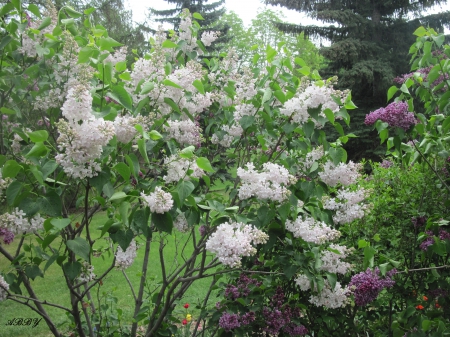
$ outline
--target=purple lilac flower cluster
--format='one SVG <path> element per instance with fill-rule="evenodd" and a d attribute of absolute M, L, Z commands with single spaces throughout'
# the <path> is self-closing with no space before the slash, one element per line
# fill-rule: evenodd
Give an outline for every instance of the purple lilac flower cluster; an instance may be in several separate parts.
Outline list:
<path fill-rule="evenodd" d="M 405 102 L 394 102 L 383 108 L 378 109 L 366 115 L 365 122 L 366 125 L 372 125 L 378 120 L 388 123 L 392 127 L 399 127 L 408 130 L 411 126 L 416 124 L 417 121 L 412 112 L 408 112 L 408 104 Z"/>
<path fill-rule="evenodd" d="M 424 225 L 425 225 L 427 218 L 424 216 L 419 216 L 417 217 L 412 217 L 411 220 L 413 224 L 414 228 L 418 228 L 423 226 Z"/>
<path fill-rule="evenodd" d="M 0 228 L 0 237 L 3 236 L 3 240 L 5 244 L 10 244 L 13 240 L 15 236 L 14 233 L 5 228 Z"/>
<path fill-rule="evenodd" d="M 278 287 L 270 302 L 272 309 L 265 307 L 263 309 L 263 314 L 265 323 L 265 327 L 263 327 L 263 331 L 270 335 L 278 335 L 281 330 L 290 335 L 290 336 L 305 335 L 308 331 L 303 325 L 298 325 L 291 321 L 294 318 L 300 317 L 300 311 L 297 307 L 293 309 L 288 305 L 283 306 L 285 296 L 281 287 Z"/>
<path fill-rule="evenodd" d="M 234 300 L 240 297 L 245 297 L 249 295 L 250 291 L 249 285 L 255 285 L 253 286 L 258 287 L 263 283 L 255 279 L 251 278 L 242 272 L 241 275 L 240 275 L 236 286 L 229 284 L 226 289 L 225 292 L 225 297 Z"/>
<path fill-rule="evenodd" d="M 428 297 L 433 298 L 441 297 L 445 297 L 449 294 L 447 290 L 439 288 L 437 288 L 428 291 Z"/>
<path fill-rule="evenodd" d="M 392 166 L 394 164 L 391 161 L 387 160 L 383 160 L 381 164 L 379 165 L 382 167 L 387 169 L 388 168 Z"/>
<path fill-rule="evenodd" d="M 420 244 L 419 248 L 424 251 L 427 251 L 429 246 L 433 245 L 435 242 L 434 238 L 434 234 L 432 231 L 428 230 L 424 232 L 427 236 L 427 238 Z M 444 230 L 445 229 L 441 229 L 439 230 L 439 234 L 438 236 L 440 240 L 450 240 L 450 233 Z"/>
<path fill-rule="evenodd" d="M 386 273 L 386 277 L 384 279 L 380 278 L 380 271 L 377 266 L 373 271 L 369 268 L 364 272 L 362 272 L 353 276 L 349 284 L 349 288 L 353 290 L 352 291 L 355 297 L 355 303 L 359 306 L 364 306 L 371 302 L 375 300 L 379 293 L 385 288 L 389 288 L 393 286 L 395 282 L 392 278 L 393 275 L 397 273 L 396 269 L 392 269 L 392 270 Z"/>
<path fill-rule="evenodd" d="M 219 326 L 228 332 L 229 331 L 236 328 L 240 327 L 240 318 L 239 314 L 232 314 L 225 312 L 224 312 L 220 318 L 219 321 Z"/>

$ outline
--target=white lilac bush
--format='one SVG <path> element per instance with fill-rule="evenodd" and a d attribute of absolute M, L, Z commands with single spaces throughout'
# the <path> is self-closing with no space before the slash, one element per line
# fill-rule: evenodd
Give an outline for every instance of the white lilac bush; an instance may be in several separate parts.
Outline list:
<path fill-rule="evenodd" d="M 1 25 L 6 38 L 2 40 L 2 80 L 0 164 L 0 196 L 3 200 L 0 219 L 0 252 L 12 267 L 0 270 L 0 298 L 32 306 L 44 320 L 53 335 L 62 336 L 63 332 L 47 312 L 48 305 L 65 311 L 70 320 L 71 333 L 81 336 L 94 336 L 110 330 L 113 323 L 101 319 L 103 307 L 92 298 L 112 269 L 120 269 L 124 275 L 122 287 L 129 287 L 133 297 L 133 317 L 114 325 L 117 334 L 136 336 L 138 330 L 146 336 L 177 334 L 179 325 L 173 310 L 194 281 L 205 278 L 211 279 L 211 289 L 219 287 L 225 296 L 216 304 L 208 291 L 198 306 L 201 312 L 195 323 L 193 335 L 206 331 L 211 335 L 229 332 L 240 334 L 255 331 L 271 334 L 304 335 L 318 328 L 314 320 L 327 310 L 352 306 L 352 293 L 359 291 L 348 287 L 350 275 L 359 271 L 350 263 L 353 250 L 340 243 L 339 225 L 363 218 L 369 210 L 364 201 L 369 192 L 355 185 L 360 176 L 360 165 L 346 162 L 346 153 L 342 146 L 354 135 L 346 135 L 342 126 L 351 122 L 347 109 L 355 109 L 349 91 L 334 90 L 335 79 L 324 80 L 280 44 L 277 49 L 268 46 L 265 55 L 255 55 L 254 63 L 238 68 L 238 56 L 232 49 L 216 57 L 205 57 L 206 49 L 217 37 L 216 32 L 205 32 L 198 38 L 200 14 L 183 11 L 179 32 L 159 32 L 151 39 L 152 49 L 129 65 L 125 61 L 126 48 L 111 38 L 102 27 L 90 25 L 91 8 L 80 14 L 67 6 L 57 12 L 51 5 L 43 16 L 34 4 L 26 7 L 11 1 L 0 10 L 10 18 Z M 67 307 L 49 302 L 34 292 L 32 282 L 36 277 L 47 277 L 48 267 L 55 268 L 64 279 L 71 302 Z M 167 236 L 176 232 L 188 233 L 186 244 L 180 248 L 183 260 L 171 265 L 163 257 Z M 111 257 L 108 269 L 93 271 L 94 242 L 104 240 Z M 125 274 L 141 253 L 140 285 L 135 290 Z M 162 269 L 158 291 L 150 296 L 148 284 L 155 267 Z M 329 142 L 323 129 L 326 124 L 332 124 L 340 134 L 339 138 Z M 92 225 L 92 218 L 102 210 L 109 216 L 99 228 Z M 37 258 L 24 248 L 24 238 L 40 249 Z M 148 260 L 151 248 L 159 251 L 159 266 Z M 268 61 L 265 69 L 255 66 L 261 57 Z M 217 281 L 222 274 L 228 275 L 229 285 Z M 300 68 L 303 78 L 293 75 Z M 73 216 L 83 214 L 79 223 Z M 17 245 L 13 251 L 8 248 L 12 243 Z"/>

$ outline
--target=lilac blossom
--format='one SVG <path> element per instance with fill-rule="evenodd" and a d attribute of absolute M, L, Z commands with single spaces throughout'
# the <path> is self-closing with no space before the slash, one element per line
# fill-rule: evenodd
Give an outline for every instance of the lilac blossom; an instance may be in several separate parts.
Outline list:
<path fill-rule="evenodd" d="M 380 278 L 380 271 L 377 266 L 373 271 L 369 268 L 364 272 L 362 272 L 353 276 L 349 284 L 349 288 L 353 290 L 352 291 L 355 297 L 355 303 L 359 306 L 364 306 L 371 302 L 375 300 L 380 292 L 385 288 L 389 288 L 393 286 L 396 282 L 391 278 L 397 272 L 395 268 L 386 273 L 386 277 L 384 279 Z"/>
<path fill-rule="evenodd" d="M 228 332 L 229 331 L 236 328 L 240 327 L 239 316 L 238 314 L 232 314 L 225 312 L 224 312 L 220 318 L 219 321 L 219 326 Z"/>
<path fill-rule="evenodd" d="M 381 167 L 386 168 L 386 169 L 391 167 L 394 164 L 391 161 L 387 160 L 383 160 L 381 164 L 380 165 Z"/>
<path fill-rule="evenodd" d="M 417 124 L 417 121 L 413 113 L 408 112 L 408 104 L 405 102 L 393 102 L 386 107 L 378 109 L 365 116 L 365 125 L 372 125 L 378 120 L 388 123 L 390 127 L 398 127 L 407 130 L 413 125 Z"/>

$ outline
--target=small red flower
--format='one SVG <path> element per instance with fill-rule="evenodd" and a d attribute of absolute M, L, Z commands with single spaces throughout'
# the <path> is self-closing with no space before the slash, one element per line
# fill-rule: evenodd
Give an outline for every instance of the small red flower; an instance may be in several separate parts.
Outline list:
<path fill-rule="evenodd" d="M 182 323 L 183 325 L 187 325 L 188 321 L 185 319 L 183 319 Z"/>
<path fill-rule="evenodd" d="M 436 302 L 435 304 L 435 308 L 441 308 L 441 305 L 440 304 Z"/>
<path fill-rule="evenodd" d="M 426 301 L 428 301 L 428 298 L 425 296 L 423 296 L 423 300 Z"/>
<path fill-rule="evenodd" d="M 184 306 L 185 309 L 188 309 L 189 308 L 189 304 L 187 302 Z"/>
<path fill-rule="evenodd" d="M 416 308 L 416 309 L 421 310 L 425 309 L 423 308 L 425 307 L 421 305 L 417 305 Z"/>

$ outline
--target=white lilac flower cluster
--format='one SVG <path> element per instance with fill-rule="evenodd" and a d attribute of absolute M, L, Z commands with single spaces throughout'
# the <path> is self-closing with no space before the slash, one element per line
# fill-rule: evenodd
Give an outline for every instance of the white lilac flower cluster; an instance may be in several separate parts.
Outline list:
<path fill-rule="evenodd" d="M 291 192 L 286 187 L 296 182 L 295 181 L 295 177 L 288 172 L 288 170 L 281 166 L 273 163 L 265 163 L 261 172 L 256 172 L 253 163 L 247 163 L 246 168 L 237 168 L 237 175 L 241 180 L 242 184 L 239 190 L 239 199 L 247 199 L 253 196 L 259 199 L 267 199 L 275 201 L 282 202 L 288 198 Z"/>
<path fill-rule="evenodd" d="M 117 63 L 126 61 L 127 52 L 127 48 L 126 46 L 122 46 L 122 47 L 114 51 L 115 52 L 111 54 L 111 53 L 105 58 L 104 63 L 111 63 L 113 66 L 114 67 Z"/>
<path fill-rule="evenodd" d="M 203 32 L 201 37 L 201 41 L 206 47 L 211 46 L 211 45 L 218 37 L 220 32 L 210 31 L 206 31 L 208 32 Z"/>
<path fill-rule="evenodd" d="M 350 253 L 351 249 L 347 248 L 347 247 L 334 244 L 331 244 L 329 248 L 330 248 L 338 252 L 338 253 L 328 250 L 323 251 L 321 255 L 322 264 L 320 270 L 327 272 L 334 273 L 342 274 L 343 275 L 347 273 L 352 267 L 350 263 L 343 261 Z"/>
<path fill-rule="evenodd" d="M 128 247 L 125 252 L 124 252 L 120 246 L 118 246 L 116 251 L 115 258 L 116 256 L 115 266 L 119 269 L 123 270 L 131 266 L 133 263 L 137 255 L 137 246 L 135 240 L 133 239 Z"/>
<path fill-rule="evenodd" d="M 173 222 L 173 226 L 179 231 L 182 232 L 186 232 L 189 228 L 187 220 L 184 214 L 179 214 L 175 219 Z"/>
<path fill-rule="evenodd" d="M 173 205 L 173 201 L 172 196 L 169 192 L 164 192 L 160 186 L 157 186 L 154 192 L 150 193 L 150 195 L 146 195 L 141 192 L 141 196 L 143 199 L 145 205 L 147 205 L 152 213 L 158 213 L 162 214 L 169 211 Z"/>
<path fill-rule="evenodd" d="M 340 237 L 340 232 L 327 226 L 324 222 L 318 221 L 310 217 L 303 219 L 300 217 L 293 222 L 289 220 L 286 220 L 286 229 L 292 232 L 295 238 L 300 237 L 307 242 L 312 242 L 317 244 L 321 244 L 326 242 L 331 241 Z"/>
<path fill-rule="evenodd" d="M 213 134 L 213 135 L 211 138 L 211 143 L 214 144 L 218 144 L 226 148 L 230 147 L 234 139 L 234 135 L 228 134 L 229 130 L 230 132 L 230 128 L 228 126 L 224 126 L 222 127 L 225 132 L 227 132 L 228 133 L 224 134 L 222 139 L 221 140 L 217 134 Z M 231 132 L 233 132 L 232 129 Z"/>
<path fill-rule="evenodd" d="M 340 163 L 336 166 L 330 161 L 328 161 L 324 164 L 323 171 L 319 173 L 319 176 L 322 181 L 328 185 L 334 187 L 339 183 L 344 186 L 350 185 L 356 182 L 360 175 L 359 171 L 362 169 L 362 165 L 358 163 L 358 164 L 351 161 L 348 163 Z"/>
<path fill-rule="evenodd" d="M 150 118 L 142 116 L 137 116 L 135 117 L 129 114 L 122 116 L 117 116 L 114 121 L 115 134 L 118 141 L 125 144 L 129 143 L 139 133 L 134 126 L 138 124 L 142 126 L 148 125 L 150 122 Z"/>
<path fill-rule="evenodd" d="M 21 210 L 19 208 L 15 208 L 11 213 L 5 213 L 0 216 L 0 228 L 4 228 L 16 235 L 26 233 L 33 233 L 39 230 L 43 229 L 44 219 L 38 214 L 34 215 L 31 219 L 26 218 L 26 214 Z"/>
<path fill-rule="evenodd" d="M 323 306 L 332 309 L 342 307 L 349 303 L 349 296 L 351 292 L 349 288 L 347 287 L 342 288 L 341 284 L 337 281 L 334 289 L 331 289 L 329 282 L 325 278 L 324 283 L 324 287 L 319 295 L 310 295 L 309 302 L 317 306 Z M 303 275 L 299 275 L 295 280 L 295 283 L 299 286 L 302 291 L 306 291 L 311 289 L 311 283 L 307 276 Z M 317 288 L 314 290 L 317 291 Z"/>
<path fill-rule="evenodd" d="M 322 112 L 326 109 L 330 109 L 334 113 L 339 111 L 339 105 L 333 100 L 332 95 L 343 98 L 347 97 L 347 93 L 334 90 L 330 84 L 319 85 L 313 82 L 311 83 L 305 82 L 304 85 L 300 86 L 298 91 L 294 97 L 285 102 L 283 108 L 280 109 L 280 113 L 291 118 L 294 122 L 303 124 L 310 120 L 310 116 L 308 112 L 308 108 L 316 108 L 321 107 L 321 114 L 325 117 Z"/>
<path fill-rule="evenodd" d="M 1 203 L 4 199 L 6 194 L 5 193 L 6 190 L 12 181 L 12 179 L 8 177 L 3 179 L 1 169 L 0 171 L 0 201 Z"/>
<path fill-rule="evenodd" d="M 63 115 L 67 121 L 62 119 L 58 121 L 57 125 L 60 136 L 57 138 L 58 148 L 61 152 L 55 158 L 58 163 L 63 166 L 64 171 L 70 176 L 81 179 L 96 176 L 101 169 L 100 164 L 96 161 L 102 156 L 103 148 L 115 136 L 115 130 L 113 122 L 105 120 L 101 118 L 96 119 L 92 113 L 92 97 L 89 91 L 90 86 L 85 74 L 77 79 L 74 78 L 68 81 L 71 85 L 68 91 L 67 98 L 61 109 Z"/>
<path fill-rule="evenodd" d="M 167 174 L 163 178 L 167 183 L 174 182 L 178 182 L 180 179 L 189 180 L 190 177 L 199 178 L 204 175 L 204 171 L 199 168 L 194 158 L 189 159 L 185 158 L 182 158 L 177 155 L 172 155 L 164 159 L 164 163 L 167 168 Z"/>
<path fill-rule="evenodd" d="M 0 302 L 5 300 L 7 296 L 7 290 L 9 290 L 9 285 L 5 280 L 1 274 L 0 277 Z"/>
<path fill-rule="evenodd" d="M 303 170 L 306 171 L 310 170 L 314 163 L 319 161 L 324 155 L 325 154 L 323 148 L 323 146 L 319 146 L 315 148 L 310 152 L 308 152 L 305 159 L 303 163 L 301 163 Z"/>
<path fill-rule="evenodd" d="M 182 145 L 192 145 L 199 146 L 201 142 L 201 128 L 189 119 L 185 120 L 179 121 L 168 121 L 168 126 L 163 127 L 168 134 L 170 138 L 174 138 L 176 141 Z"/>
<path fill-rule="evenodd" d="M 78 279 L 79 282 L 89 282 L 94 280 L 96 276 L 93 271 L 94 270 L 94 266 L 90 265 L 88 262 L 84 261 L 82 265 L 82 270 L 80 274 L 77 279 Z"/>
<path fill-rule="evenodd" d="M 51 1 L 47 1 L 45 6 L 45 10 L 42 17 L 45 18 L 49 17 L 51 20 L 49 25 L 43 29 L 39 31 L 36 29 L 41 25 L 43 20 L 34 20 L 25 12 L 27 17 L 27 21 L 28 27 L 22 35 L 22 45 L 18 51 L 23 54 L 30 57 L 35 57 L 37 53 L 36 45 L 43 43 L 45 33 L 46 34 L 51 34 L 56 26 L 58 21 L 58 14 L 57 10 L 54 5 Z M 40 32 L 37 34 L 32 34 L 31 31 L 36 32 Z"/>
<path fill-rule="evenodd" d="M 336 198 L 331 198 L 327 197 L 323 199 L 323 204 L 325 209 L 334 210 L 333 221 L 337 224 L 343 224 L 350 223 L 355 220 L 363 218 L 365 214 L 368 210 L 368 205 L 362 204 L 360 203 L 367 198 L 368 191 L 362 188 L 356 191 L 352 191 L 349 189 L 343 189 L 338 191 Z"/>
<path fill-rule="evenodd" d="M 253 256 L 256 252 L 256 248 L 251 245 L 266 243 L 269 236 L 260 230 L 255 228 L 251 225 L 246 225 L 242 223 L 231 223 L 225 222 L 218 226 L 213 234 L 209 238 L 206 243 L 206 249 L 210 252 L 216 254 L 220 262 L 229 267 L 239 267 L 241 264 L 241 258 L 245 256 Z"/>

